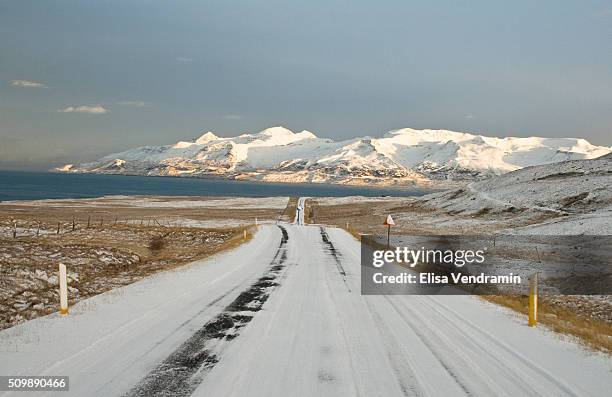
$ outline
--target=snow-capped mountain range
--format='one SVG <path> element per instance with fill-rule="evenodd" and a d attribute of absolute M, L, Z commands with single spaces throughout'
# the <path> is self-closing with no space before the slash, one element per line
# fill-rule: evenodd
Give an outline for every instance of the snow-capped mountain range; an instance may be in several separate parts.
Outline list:
<path fill-rule="evenodd" d="M 364 137 L 341 141 L 320 138 L 308 131 L 295 133 L 283 127 L 272 127 L 257 133 L 228 138 L 219 137 L 209 131 L 193 141 L 181 141 L 172 145 L 156 146 L 145 146 L 106 156 L 96 161 L 78 164 L 69 164 L 57 169 L 66 172 L 82 172 L 161 176 L 216 176 L 234 179 L 244 179 L 283 182 L 318 182 L 356 184 L 429 184 L 439 180 L 455 181 L 476 179 L 500 174 L 529 166 L 570 160 L 595 158 L 612 152 L 612 148 L 592 145 L 584 139 L 566 138 L 512 137 L 498 138 L 444 130 L 418 130 L 407 128 L 390 131 L 381 138 Z"/>

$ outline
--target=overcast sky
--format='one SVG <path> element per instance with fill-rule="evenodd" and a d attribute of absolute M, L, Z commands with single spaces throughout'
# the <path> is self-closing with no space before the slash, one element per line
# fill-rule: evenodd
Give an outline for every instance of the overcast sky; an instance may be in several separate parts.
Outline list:
<path fill-rule="evenodd" d="M 162 144 L 193 138 L 210 129 L 222 137 L 282 124 L 295 131 L 307 129 L 322 137 L 337 139 L 368 135 L 379 136 L 389 130 L 402 127 L 448 129 L 500 136 L 580 137 L 601 145 L 612 146 L 612 6 L 609 1 L 329 1 L 124 1 L 4 1 L 0 1 L 0 168 L 44 169 L 57 164 L 95 158 L 107 153 L 145 144 Z"/>

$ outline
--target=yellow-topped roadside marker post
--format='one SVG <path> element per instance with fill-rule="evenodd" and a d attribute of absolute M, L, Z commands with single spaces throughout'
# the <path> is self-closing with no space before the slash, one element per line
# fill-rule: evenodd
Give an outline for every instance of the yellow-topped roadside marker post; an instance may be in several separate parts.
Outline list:
<path fill-rule="evenodd" d="M 390 213 L 383 224 L 384 225 L 386 225 L 388 229 L 387 250 L 388 248 L 389 250 L 390 242 L 390 232 L 391 226 L 395 225 L 395 223 Z"/>
<path fill-rule="evenodd" d="M 58 282 L 59 280 L 60 303 L 60 314 L 64 315 L 68 314 L 68 310 L 67 287 L 67 281 L 66 266 L 60 262 L 59 267 L 59 275 Z"/>
<path fill-rule="evenodd" d="M 534 274 L 530 280 L 529 306 L 529 315 L 528 326 L 532 327 L 537 325 L 537 321 L 538 309 L 537 310 L 538 302 L 538 273 Z"/>

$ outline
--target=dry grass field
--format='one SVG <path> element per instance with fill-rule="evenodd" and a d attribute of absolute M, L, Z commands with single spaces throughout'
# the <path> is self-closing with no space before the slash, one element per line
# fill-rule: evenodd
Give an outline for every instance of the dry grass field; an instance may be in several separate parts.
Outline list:
<path fill-rule="evenodd" d="M 434 208 L 427 206 L 421 201 L 411 198 L 387 198 L 359 198 L 348 202 L 330 199 L 307 199 L 307 210 L 305 217 L 308 223 L 328 224 L 344 228 L 348 227 L 359 233 L 375 234 L 380 233 L 386 233 L 386 228 L 383 223 L 388 214 L 392 215 L 396 223 L 392 231 L 397 234 L 430 235 L 455 235 L 484 234 L 505 229 L 525 226 L 540 223 L 557 215 L 550 213 L 523 212 L 519 214 L 511 212 L 506 212 L 454 213 L 443 208 Z"/>
<path fill-rule="evenodd" d="M 131 283 L 160 271 L 170 270 L 240 244 L 251 238 L 255 217 L 260 221 L 275 221 L 284 215 L 290 217 L 291 209 L 286 199 L 270 204 L 264 199 L 234 200 L 191 198 L 147 198 L 138 207 L 131 205 L 128 197 L 120 201 L 109 198 L 92 200 L 66 200 L 47 202 L 6 203 L 0 206 L 0 329 L 9 327 L 24 321 L 58 310 L 57 269 L 59 263 L 64 263 L 68 270 L 70 304 L 103 292 Z"/>

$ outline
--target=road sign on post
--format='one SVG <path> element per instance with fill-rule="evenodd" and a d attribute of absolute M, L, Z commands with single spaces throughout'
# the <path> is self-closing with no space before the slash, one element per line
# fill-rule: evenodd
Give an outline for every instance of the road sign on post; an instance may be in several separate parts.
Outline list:
<path fill-rule="evenodd" d="M 388 248 L 389 250 L 390 242 L 390 230 L 392 225 L 395 225 L 395 223 L 390 213 L 383 224 L 384 225 L 386 225 L 388 229 L 387 250 Z"/>

